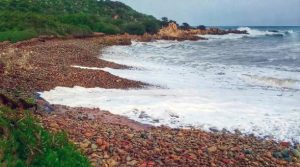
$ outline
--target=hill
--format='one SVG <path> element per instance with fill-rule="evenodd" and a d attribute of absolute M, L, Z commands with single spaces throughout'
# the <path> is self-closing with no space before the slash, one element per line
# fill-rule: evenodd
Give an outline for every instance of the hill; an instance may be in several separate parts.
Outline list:
<path fill-rule="evenodd" d="M 14 42 L 27 39 L 41 35 L 65 36 L 70 35 L 80 37 L 88 36 L 92 34 L 92 32 L 102 32 L 108 34 L 116 34 L 125 33 L 133 34 L 156 33 L 160 27 L 161 22 L 152 16 L 142 14 L 134 10 L 130 7 L 120 2 L 100 0 L 87 0 L 83 1 L 75 0 L 0 0 L 0 41 L 8 40 Z"/>

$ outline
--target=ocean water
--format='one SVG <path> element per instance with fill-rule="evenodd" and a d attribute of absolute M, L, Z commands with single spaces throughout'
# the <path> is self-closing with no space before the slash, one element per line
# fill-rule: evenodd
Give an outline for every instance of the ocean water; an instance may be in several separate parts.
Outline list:
<path fill-rule="evenodd" d="M 159 41 L 147 43 L 135 42 L 130 46 L 113 46 L 105 49 L 101 57 L 106 60 L 131 66 L 131 69 L 119 70 L 106 68 L 102 69 L 115 75 L 126 78 L 145 82 L 153 85 L 142 89 L 132 89 L 128 90 L 93 88 L 88 89 L 80 87 L 68 88 L 58 87 L 48 92 L 41 93 L 42 97 L 54 104 L 61 104 L 76 107 L 98 107 L 116 114 L 123 115 L 143 123 L 151 124 L 156 126 L 165 125 L 177 128 L 187 128 L 192 127 L 207 130 L 213 129 L 233 131 L 237 129 L 246 134 L 253 134 L 259 137 L 263 137 L 294 142 L 300 142 L 300 27 L 221 27 L 226 28 L 237 28 L 241 30 L 247 30 L 249 34 L 205 35 L 208 40 L 179 42 L 175 41 Z M 96 67 L 91 69 L 98 70 Z M 79 68 L 86 68 L 77 66 Z"/>

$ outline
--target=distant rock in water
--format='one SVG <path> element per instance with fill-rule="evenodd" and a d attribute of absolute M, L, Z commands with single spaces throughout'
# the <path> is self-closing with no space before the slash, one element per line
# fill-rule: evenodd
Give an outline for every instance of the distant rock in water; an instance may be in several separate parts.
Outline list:
<path fill-rule="evenodd" d="M 206 34 L 213 35 L 219 35 L 234 34 L 247 34 L 249 33 L 245 30 L 241 31 L 242 30 L 222 30 L 218 28 L 209 28 L 211 29 L 203 30 L 199 30 L 199 34 L 204 35 L 208 35 Z"/>
<path fill-rule="evenodd" d="M 280 31 L 276 30 L 267 30 L 270 32 L 278 33 Z"/>

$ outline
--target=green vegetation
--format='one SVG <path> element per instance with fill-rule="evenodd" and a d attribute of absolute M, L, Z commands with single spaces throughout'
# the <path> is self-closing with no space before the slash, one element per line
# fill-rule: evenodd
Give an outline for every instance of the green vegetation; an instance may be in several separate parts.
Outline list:
<path fill-rule="evenodd" d="M 79 167 L 83 167 L 90 166 L 89 161 L 78 152 L 73 145 L 69 143 L 65 135 L 61 133 L 57 134 L 52 134 L 42 128 L 32 116 L 29 111 L 19 111 L 11 110 L 10 108 L 4 107 L 0 105 L 0 166 L 9 166 L 7 167 L 15 166 L 19 167 L 30 166 L 36 167 L 41 166 L 54 167 L 58 166 Z"/>
<path fill-rule="evenodd" d="M 74 0 L 0 0 L 0 41 L 9 40 L 14 42 L 27 39 L 41 35 L 49 35 L 60 36 L 73 35 L 79 37 L 83 37 L 91 35 L 94 32 L 101 32 L 109 34 L 117 34 L 126 33 L 133 34 L 156 33 L 159 29 L 161 25 L 161 22 L 153 17 L 139 13 L 128 6 L 120 2 L 99 0 L 86 0 L 82 1 Z"/>
<path fill-rule="evenodd" d="M 10 41 L 15 42 L 23 40 L 26 40 L 34 37 L 38 35 L 37 34 L 35 31 L 31 30 L 9 30 L 11 31 L 0 32 L 0 41 Z"/>

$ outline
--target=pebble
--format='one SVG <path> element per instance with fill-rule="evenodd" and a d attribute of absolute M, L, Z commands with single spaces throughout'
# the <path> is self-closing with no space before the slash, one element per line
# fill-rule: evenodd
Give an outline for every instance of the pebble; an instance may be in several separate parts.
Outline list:
<path fill-rule="evenodd" d="M 138 161 L 134 160 L 127 162 L 127 165 L 134 166 L 138 164 Z"/>
<path fill-rule="evenodd" d="M 278 152 L 273 152 L 272 156 L 273 154 L 273 157 L 278 158 L 278 159 L 283 158 L 282 153 L 277 151 Z"/>
<path fill-rule="evenodd" d="M 99 155 L 95 153 L 94 153 L 90 156 L 93 158 L 99 158 Z"/>
<path fill-rule="evenodd" d="M 279 160 L 278 163 L 281 165 L 287 165 L 288 163 L 288 162 L 283 160 Z"/>
<path fill-rule="evenodd" d="M 81 149 L 85 149 L 85 148 L 89 147 L 89 143 L 81 143 L 80 146 Z"/>
<path fill-rule="evenodd" d="M 104 154 L 103 158 L 106 159 L 110 158 L 110 156 L 106 153 L 108 152 L 104 152 Z"/>
<path fill-rule="evenodd" d="M 50 126 L 51 127 L 57 130 L 58 128 L 59 130 L 59 125 L 56 123 L 51 123 Z"/>
<path fill-rule="evenodd" d="M 85 136 L 85 137 L 89 138 L 93 136 L 93 133 L 92 132 L 88 132 L 84 134 Z"/>
<path fill-rule="evenodd" d="M 140 137 L 144 139 L 147 139 L 148 137 L 146 133 L 141 133 L 141 136 Z"/>
<path fill-rule="evenodd" d="M 248 149 L 247 149 L 243 151 L 245 152 L 243 153 L 248 154 L 253 154 L 253 151 Z"/>
<path fill-rule="evenodd" d="M 295 157 L 300 158 L 300 154 L 299 150 L 295 149 L 293 149 L 292 152 Z"/>
<path fill-rule="evenodd" d="M 130 156 L 127 156 L 126 159 L 126 161 L 131 161 L 132 160 Z"/>
<path fill-rule="evenodd" d="M 134 136 L 134 134 L 129 134 L 127 135 L 129 139 L 132 139 Z"/>
<path fill-rule="evenodd" d="M 118 163 L 112 158 L 111 158 L 106 161 L 109 167 L 113 167 L 117 166 Z"/>
<path fill-rule="evenodd" d="M 271 152 L 267 152 L 266 155 L 266 157 L 271 158 L 272 158 L 272 153 Z"/>
<path fill-rule="evenodd" d="M 94 151 L 97 149 L 97 145 L 96 144 L 92 144 L 91 147 Z"/>
<path fill-rule="evenodd" d="M 245 154 L 241 153 L 239 156 L 240 159 L 244 159 L 245 158 Z"/>
<path fill-rule="evenodd" d="M 290 149 L 285 149 L 281 151 L 282 157 L 285 158 L 289 158 L 290 157 L 289 150 Z"/>
<path fill-rule="evenodd" d="M 284 147 L 289 147 L 290 143 L 288 142 L 281 142 L 280 145 Z"/>
<path fill-rule="evenodd" d="M 100 138 L 99 137 L 96 141 L 96 143 L 100 148 L 103 144 L 103 140 Z"/>
<path fill-rule="evenodd" d="M 217 147 L 216 146 L 211 146 L 213 147 L 210 147 L 206 150 L 210 153 L 213 153 L 217 151 Z"/>

